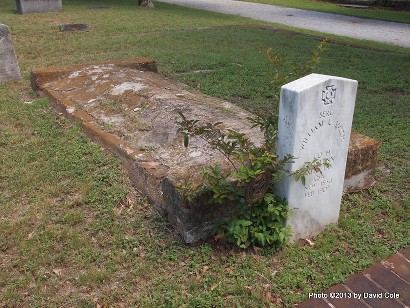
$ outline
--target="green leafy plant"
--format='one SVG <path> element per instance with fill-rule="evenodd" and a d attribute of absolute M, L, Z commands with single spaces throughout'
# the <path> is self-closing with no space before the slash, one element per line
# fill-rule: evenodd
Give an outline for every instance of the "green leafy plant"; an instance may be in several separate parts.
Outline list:
<path fill-rule="evenodd" d="M 266 127 L 264 123 L 272 124 L 268 121 L 257 123 L 266 134 L 265 143 L 262 147 L 256 147 L 245 135 L 229 130 L 226 135 L 217 127 L 222 123 L 207 123 L 201 126 L 199 121 L 186 119 L 184 115 L 180 113 L 182 120 L 178 122 L 180 127 L 178 131 L 183 134 L 185 147 L 189 146 L 189 141 L 192 136 L 199 136 L 209 143 L 212 147 L 220 151 L 233 166 L 234 171 L 223 173 L 219 165 L 204 168 L 202 175 L 202 182 L 195 188 L 187 181 L 180 187 L 181 191 L 187 202 L 195 202 L 195 199 L 204 194 L 210 195 L 209 202 L 216 205 L 227 203 L 237 202 L 239 207 L 239 214 L 224 221 L 220 221 L 215 224 L 214 233 L 241 248 L 246 248 L 252 245 L 261 246 L 270 245 L 278 248 L 287 243 L 291 231 L 285 225 L 289 216 L 287 203 L 274 195 L 274 185 L 284 174 L 284 165 L 294 158 L 289 155 L 281 159 L 275 154 L 273 145 L 276 137 L 276 131 Z M 268 186 L 259 200 L 255 202 L 247 200 L 246 193 L 247 187 L 259 177 L 268 174 Z M 291 174 L 296 181 L 300 179 L 304 185 L 306 174 L 313 172 L 321 172 L 321 166 L 331 167 L 327 161 L 323 163 L 318 159 L 308 162 L 301 168 Z"/>
<path fill-rule="evenodd" d="M 310 162 L 305 162 L 303 167 L 300 168 L 291 174 L 293 177 L 295 181 L 297 181 L 301 180 L 302 184 L 305 185 L 305 176 L 313 171 L 314 172 L 322 174 L 322 169 L 321 171 L 322 166 L 326 168 L 330 168 L 331 166 L 330 161 L 326 158 L 322 160 L 316 159 Z"/>
<path fill-rule="evenodd" d="M 273 89 L 272 110 L 272 114 L 269 116 L 264 116 L 265 120 L 274 121 L 277 116 L 278 106 L 280 99 L 280 90 L 283 85 L 311 73 L 318 64 L 320 62 L 321 54 L 327 50 L 326 45 L 328 41 L 327 39 L 324 39 L 313 49 L 311 57 L 306 63 L 301 64 L 297 64 L 292 65 L 290 73 L 286 71 L 286 63 L 285 59 L 280 52 L 274 51 L 273 52 L 271 48 L 266 51 L 266 54 L 272 66 L 273 70 L 271 74 L 271 82 Z M 263 118 L 258 120 L 262 122 L 264 121 Z"/>
<path fill-rule="evenodd" d="M 190 138 L 199 137 L 221 153 L 232 166 L 233 171 L 223 173 L 219 165 L 204 168 L 201 182 L 196 188 L 187 182 L 181 185 L 180 189 L 187 203 L 193 202 L 202 195 L 210 195 L 209 202 L 216 205 L 227 203 L 237 203 L 239 207 L 238 215 L 215 223 L 214 233 L 241 248 L 246 248 L 252 245 L 261 246 L 270 245 L 278 248 L 287 243 L 291 230 L 285 225 L 289 215 L 287 202 L 275 196 L 274 185 L 285 174 L 285 164 L 292 161 L 293 157 L 288 155 L 281 159 L 276 155 L 277 127 L 277 110 L 280 89 L 283 84 L 312 70 L 319 63 L 320 54 L 325 50 L 323 41 L 313 52 L 311 59 L 306 64 L 292 67 L 292 73 L 284 73 L 284 58 L 279 54 L 268 50 L 267 55 L 274 68 L 272 79 L 274 95 L 273 103 L 275 107 L 272 112 L 267 115 L 258 115 L 254 118 L 248 119 L 252 124 L 260 129 L 264 136 L 264 144 L 258 148 L 244 134 L 230 129 L 224 131 L 220 129 L 222 122 L 201 124 L 198 119 L 188 119 L 180 112 L 181 121 L 176 122 L 179 126 L 178 133 L 182 135 L 185 147 L 189 146 Z M 329 169 L 330 164 L 327 160 L 321 161 L 316 159 L 311 162 L 306 162 L 303 167 L 290 174 L 296 181 L 301 180 L 305 185 L 305 176 L 313 172 L 321 172 L 322 165 Z"/>
<path fill-rule="evenodd" d="M 252 245 L 258 246 L 275 245 L 278 249 L 283 245 L 287 243 L 290 235 L 290 228 L 284 225 L 289 215 L 288 207 L 286 202 L 275 196 L 271 193 L 266 193 L 262 199 L 250 207 L 242 198 L 240 201 L 240 211 L 238 215 L 225 221 L 217 221 L 215 227 L 215 233 L 224 236 L 228 242 L 232 243 L 241 248 L 246 248 Z"/>

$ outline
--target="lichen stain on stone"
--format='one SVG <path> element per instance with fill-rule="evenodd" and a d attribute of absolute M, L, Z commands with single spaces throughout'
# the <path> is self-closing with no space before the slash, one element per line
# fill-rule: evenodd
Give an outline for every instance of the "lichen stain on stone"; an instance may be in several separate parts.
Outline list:
<path fill-rule="evenodd" d="M 129 91 L 138 92 L 147 87 L 147 86 L 141 83 L 133 82 L 125 82 L 123 83 L 115 86 L 110 90 L 109 94 L 118 96 L 124 94 L 124 92 Z"/>
<path fill-rule="evenodd" d="M 345 193 L 357 191 L 371 187 L 376 183 L 374 176 L 375 169 L 377 164 L 377 156 L 379 148 L 379 142 L 364 135 L 362 135 L 354 131 L 351 132 L 345 175 L 344 190 Z"/>
<path fill-rule="evenodd" d="M 366 170 L 374 169 L 376 167 L 377 159 L 377 155 L 379 147 L 379 142 L 364 135 L 362 135 L 352 130 L 350 139 L 348 156 L 345 175 L 345 178 L 349 178 L 354 175 L 356 175 Z"/>
<path fill-rule="evenodd" d="M 73 107 L 70 107 L 66 108 L 66 109 L 69 114 L 73 113 L 76 109 Z"/>
<path fill-rule="evenodd" d="M 203 153 L 200 151 L 191 151 L 189 154 L 190 157 L 198 157 L 202 155 Z"/>

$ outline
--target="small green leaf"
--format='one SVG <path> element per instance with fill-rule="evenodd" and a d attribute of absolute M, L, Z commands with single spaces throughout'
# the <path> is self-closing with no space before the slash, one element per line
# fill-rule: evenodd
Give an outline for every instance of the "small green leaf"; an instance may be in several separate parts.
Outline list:
<path fill-rule="evenodd" d="M 184 136 L 184 147 L 187 148 L 189 143 L 189 136 L 190 135 L 186 134 Z"/>

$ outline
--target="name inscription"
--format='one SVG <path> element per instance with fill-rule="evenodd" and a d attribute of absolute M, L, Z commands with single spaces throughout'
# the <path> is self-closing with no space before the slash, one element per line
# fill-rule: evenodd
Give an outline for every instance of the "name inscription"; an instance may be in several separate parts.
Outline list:
<path fill-rule="evenodd" d="M 331 118 L 328 118 L 330 119 L 320 121 L 308 130 L 307 134 L 302 140 L 302 142 L 300 148 L 301 151 L 305 149 L 311 138 L 311 137 L 315 135 L 315 133 L 321 130 L 326 127 L 330 127 L 336 129 L 339 137 L 340 137 L 340 141 L 344 141 L 346 138 L 346 133 L 344 128 L 342 124 L 338 120 L 334 123 L 333 123 Z"/>

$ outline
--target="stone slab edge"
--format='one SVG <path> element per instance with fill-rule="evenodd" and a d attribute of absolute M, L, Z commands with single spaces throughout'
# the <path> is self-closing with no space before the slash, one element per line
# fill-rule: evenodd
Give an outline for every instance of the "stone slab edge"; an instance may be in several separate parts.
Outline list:
<path fill-rule="evenodd" d="M 372 187 L 376 182 L 374 175 L 377 164 L 377 157 L 380 146 L 379 142 L 369 137 L 352 130 L 351 133 L 349 145 L 344 184 L 343 193 L 348 193 L 355 192 Z"/>
<path fill-rule="evenodd" d="M 39 68 L 32 71 L 31 76 L 31 85 L 34 91 L 42 91 L 44 85 L 52 81 L 63 78 L 69 75 L 74 71 L 93 65 L 115 65 L 129 68 L 138 70 L 147 71 L 158 72 L 157 67 L 155 61 L 151 58 L 138 58 L 126 60 L 112 61 L 103 62 L 97 63 L 88 63 L 69 66 L 63 67 L 53 67 Z"/>
<path fill-rule="evenodd" d="M 169 168 L 156 160 L 148 153 L 137 149 L 127 142 L 122 140 L 114 134 L 104 131 L 95 123 L 94 118 L 89 115 L 85 110 L 77 107 L 75 103 L 47 86 L 47 83 L 63 77 L 75 70 L 92 65 L 103 65 L 111 64 L 140 70 L 144 70 L 157 72 L 157 68 L 155 62 L 149 58 L 141 58 L 132 60 L 76 65 L 62 68 L 52 67 L 33 70 L 31 76 L 31 81 L 33 89 L 49 97 L 51 102 L 57 111 L 62 113 L 67 117 L 75 121 L 80 122 L 85 133 L 93 139 L 103 145 L 117 156 L 122 162 L 125 168 L 128 172 L 131 180 L 136 188 L 147 197 L 152 204 L 163 214 L 165 208 L 162 190 L 163 181 L 167 173 Z"/>

